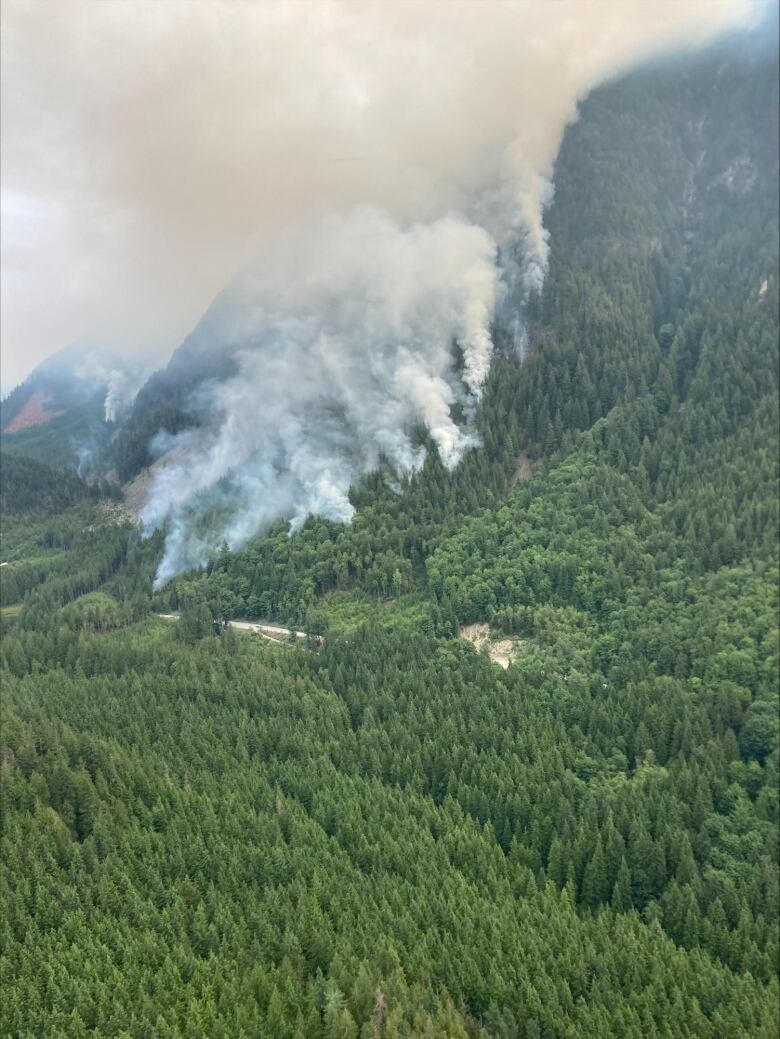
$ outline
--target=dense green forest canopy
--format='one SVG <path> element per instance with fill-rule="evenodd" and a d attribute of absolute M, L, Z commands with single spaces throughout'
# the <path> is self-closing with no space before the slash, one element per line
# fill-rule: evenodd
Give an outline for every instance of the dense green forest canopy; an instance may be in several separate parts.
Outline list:
<path fill-rule="evenodd" d="M 477 419 L 483 445 L 449 473 L 434 455 L 397 493 L 380 471 L 353 490 L 358 515 L 348 528 L 312 518 L 293 538 L 281 527 L 153 594 L 162 536 L 144 540 L 112 501 L 56 501 L 47 472 L 39 494 L 19 476 L 16 493 L 58 508 L 3 523 L 3 1033 L 10 1036 L 277 1037 L 284 1039 L 443 1037 L 515 1039 L 776 1036 L 778 1027 L 778 72 L 776 55 L 715 53 L 634 73 L 593 93 L 567 133 L 556 166 L 556 197 L 546 216 L 552 251 L 544 290 L 529 308 L 530 355 L 495 361 Z M 273 645 L 224 626 L 233 617 L 267 617 L 326 634 L 323 644 Z M 457 634 L 474 621 L 512 642 L 516 659 L 504 672 Z M 143 453 L 129 432 L 119 446 L 129 470 Z M 4 498 L 5 513 L 37 511 Z"/>
<path fill-rule="evenodd" d="M 34 513 L 57 513 L 81 501 L 117 494 L 107 483 L 88 483 L 82 479 L 70 468 L 55 468 L 29 457 L 1 454 L 0 459 L 0 512 L 5 516 L 20 515 Z"/>

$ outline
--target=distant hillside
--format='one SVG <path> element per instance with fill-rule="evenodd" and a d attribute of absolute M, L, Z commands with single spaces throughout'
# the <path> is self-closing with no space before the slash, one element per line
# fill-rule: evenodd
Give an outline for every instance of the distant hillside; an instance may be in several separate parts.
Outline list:
<path fill-rule="evenodd" d="M 76 467 L 88 454 L 92 454 L 105 446 L 110 439 L 111 431 L 102 418 L 103 406 L 103 393 L 89 400 L 66 410 L 54 412 L 41 422 L 20 428 L 14 431 L 4 430 L 0 438 L 3 452 L 8 455 L 20 456 L 61 467 Z"/>
<path fill-rule="evenodd" d="M 87 352 L 85 348 L 72 346 L 59 351 L 36 367 L 0 404 L 0 427 L 3 433 L 14 433 L 26 428 L 45 424 L 58 415 L 84 404 L 91 398 L 101 393 L 105 396 L 105 380 L 91 378 L 91 369 L 86 366 L 80 371 L 81 355 Z"/>
<path fill-rule="evenodd" d="M 36 459 L 47 464 L 64 467 L 83 466 L 100 455 L 110 440 L 123 407 L 140 381 L 140 371 L 135 365 L 94 348 L 79 344 L 64 349 L 44 361 L 0 403 L 0 442 L 4 452 Z"/>
<path fill-rule="evenodd" d="M 22 406 L 4 428 L 4 432 L 13 433 L 29 427 L 44 424 L 53 418 L 63 413 L 62 412 L 49 409 L 49 399 L 44 393 L 34 392 L 27 399 Z"/>

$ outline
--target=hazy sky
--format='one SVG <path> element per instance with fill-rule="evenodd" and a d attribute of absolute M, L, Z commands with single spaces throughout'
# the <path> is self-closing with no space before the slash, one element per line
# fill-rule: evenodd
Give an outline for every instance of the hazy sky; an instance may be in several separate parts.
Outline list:
<path fill-rule="evenodd" d="M 470 201 L 496 183 L 516 189 L 518 215 L 532 231 L 564 126 L 587 88 L 635 59 L 669 45 L 695 44 L 754 15 L 757 5 L 746 0 L 530 0 L 518 2 L 255 3 L 232 0 L 2 0 L 2 386 L 6 392 L 48 354 L 75 340 L 152 353 L 161 364 L 233 274 L 283 227 L 317 213 L 365 202 L 384 207 L 401 220 L 430 220 L 456 209 L 470 213 Z"/>

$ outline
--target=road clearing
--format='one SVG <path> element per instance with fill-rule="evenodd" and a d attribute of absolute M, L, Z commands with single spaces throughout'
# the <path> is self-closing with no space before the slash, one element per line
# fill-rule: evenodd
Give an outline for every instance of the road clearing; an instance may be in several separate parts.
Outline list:
<path fill-rule="evenodd" d="M 322 642 L 322 636 L 312 635 L 300 630 L 292 629 L 280 625 L 256 621 L 228 620 L 227 626 L 241 630 L 246 630 L 277 643 L 289 639 L 293 636 L 297 639 L 311 639 L 317 642 Z M 169 614 L 157 614 L 161 619 L 177 621 L 181 618 L 175 613 Z"/>

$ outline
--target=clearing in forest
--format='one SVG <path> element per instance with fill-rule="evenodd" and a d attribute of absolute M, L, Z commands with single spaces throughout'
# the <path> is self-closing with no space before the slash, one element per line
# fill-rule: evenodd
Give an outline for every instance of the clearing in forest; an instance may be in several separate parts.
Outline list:
<path fill-rule="evenodd" d="M 459 635 L 473 644 L 478 653 L 486 646 L 490 660 L 507 670 L 512 661 L 517 658 L 526 642 L 516 638 L 506 638 L 493 639 L 490 627 L 487 623 L 474 623 L 469 625 L 462 626 L 459 630 Z"/>

